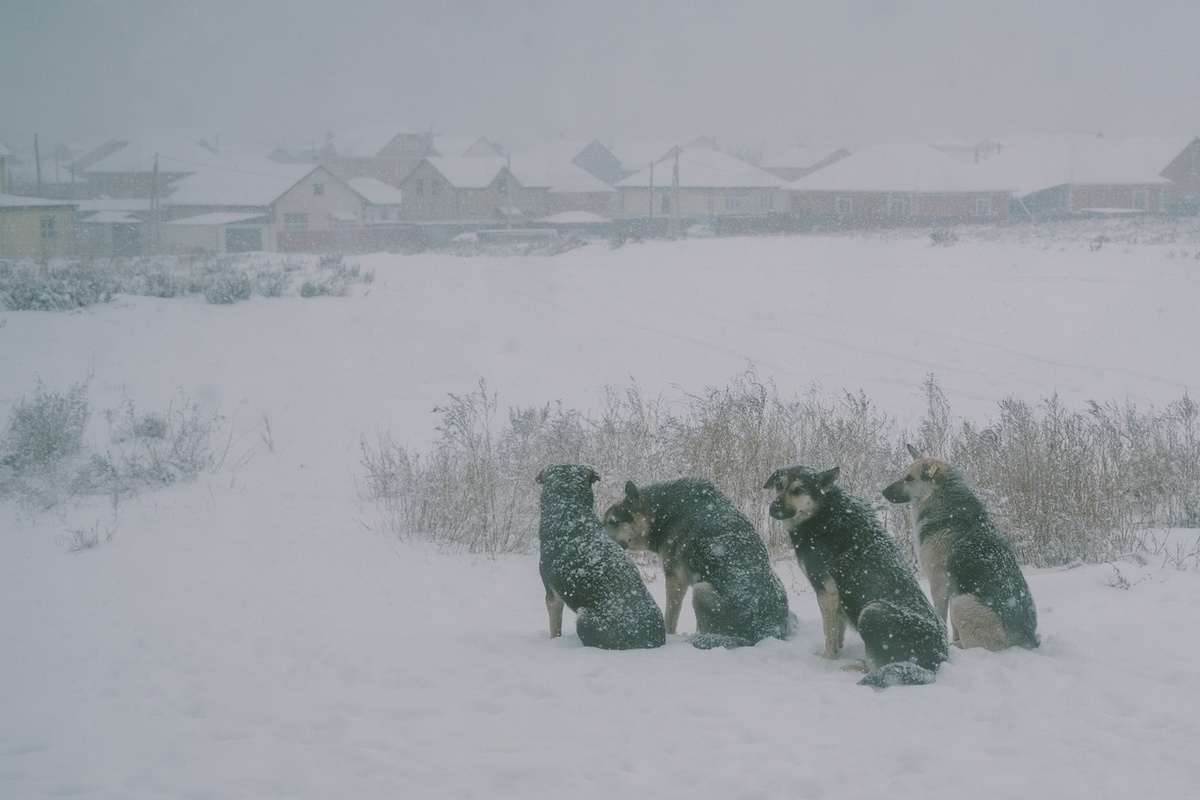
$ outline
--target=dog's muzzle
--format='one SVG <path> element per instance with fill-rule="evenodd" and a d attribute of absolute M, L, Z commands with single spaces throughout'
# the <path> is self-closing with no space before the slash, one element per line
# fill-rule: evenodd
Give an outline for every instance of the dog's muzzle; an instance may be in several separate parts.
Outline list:
<path fill-rule="evenodd" d="M 769 509 L 769 514 L 773 519 L 784 520 L 794 517 L 796 513 L 795 509 L 777 500 L 770 504 Z"/>

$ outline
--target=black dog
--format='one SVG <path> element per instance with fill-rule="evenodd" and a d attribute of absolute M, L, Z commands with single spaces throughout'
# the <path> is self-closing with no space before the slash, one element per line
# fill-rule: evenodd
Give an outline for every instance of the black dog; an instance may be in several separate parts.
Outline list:
<path fill-rule="evenodd" d="M 880 688 L 894 684 L 922 684 L 931 682 L 940 664 L 949 658 L 945 627 L 904 561 L 898 548 L 866 503 L 836 486 L 839 467 L 816 473 L 803 466 L 778 469 L 763 487 L 779 492 L 769 508 L 771 517 L 785 521 L 799 563 L 816 591 L 826 633 L 826 657 L 833 657 L 841 645 L 841 614 L 859 631 L 864 643 L 871 671 L 859 683 Z"/>
<path fill-rule="evenodd" d="M 545 589 L 551 637 L 561 636 L 563 603 L 577 613 L 576 631 L 584 645 L 613 650 L 660 647 L 665 643 L 665 631 L 660 610 L 645 587 L 638 570 L 614 541 L 605 535 L 595 515 L 592 485 L 600 478 L 591 468 L 574 465 L 554 465 L 541 470 L 535 479 L 542 485 L 540 501 L 540 572 Z"/>
<path fill-rule="evenodd" d="M 666 630 L 675 633 L 683 597 L 691 585 L 698 633 L 692 644 L 703 649 L 751 645 L 767 637 L 785 638 L 790 624 L 786 592 L 772 568 L 765 545 L 750 521 L 737 509 L 733 502 L 706 480 L 686 479 L 639 488 L 631 481 L 625 484 L 626 497 L 607 511 L 602 520 L 609 534 L 625 549 L 656 552 L 662 560 L 667 588 Z"/>

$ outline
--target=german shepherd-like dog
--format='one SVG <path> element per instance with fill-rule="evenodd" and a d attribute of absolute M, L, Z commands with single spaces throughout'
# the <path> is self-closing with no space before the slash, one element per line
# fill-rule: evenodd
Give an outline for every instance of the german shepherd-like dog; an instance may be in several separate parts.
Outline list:
<path fill-rule="evenodd" d="M 1039 645 L 1035 604 L 1012 547 L 992 521 L 985 508 L 963 479 L 946 461 L 922 456 L 911 444 L 907 447 L 914 460 L 897 481 L 883 489 L 884 499 L 897 504 L 908 503 L 918 539 L 918 560 L 930 584 L 934 604 L 940 616 L 950 623 L 953 643 L 964 648 L 981 647 L 998 651 L 1015 645 L 1031 649 Z"/>
<path fill-rule="evenodd" d="M 675 633 L 684 596 L 690 585 L 698 632 L 691 641 L 699 648 L 750 646 L 767 637 L 786 638 L 790 617 L 785 589 L 772 568 L 765 545 L 751 522 L 710 482 L 697 479 L 684 479 L 638 488 L 631 480 L 625 484 L 625 497 L 606 511 L 602 521 L 609 535 L 626 550 L 656 552 L 662 560 L 666 583 L 665 625 L 668 633 Z"/>
<path fill-rule="evenodd" d="M 597 473 L 589 467 L 578 465 L 553 465 L 540 470 L 535 480 L 541 485 L 539 530 L 540 548 L 539 570 L 544 585 L 551 637 L 561 636 L 564 603 L 576 613 L 576 632 L 585 646 L 616 650 L 660 647 L 665 643 L 665 632 L 661 612 L 643 583 L 639 570 L 614 541 L 605 534 L 594 512 L 593 484 L 599 480 Z"/>
<path fill-rule="evenodd" d="M 837 486 L 838 466 L 818 473 L 802 465 L 778 469 L 763 486 L 778 493 L 768 509 L 771 517 L 784 522 L 798 561 L 816 592 L 825 634 L 825 658 L 834 658 L 842 645 L 846 620 L 857 629 L 865 645 L 869 671 L 859 683 L 880 688 L 896 684 L 924 684 L 932 682 L 941 663 L 949 658 L 945 627 L 921 589 L 892 537 L 888 535 L 868 504 Z"/>

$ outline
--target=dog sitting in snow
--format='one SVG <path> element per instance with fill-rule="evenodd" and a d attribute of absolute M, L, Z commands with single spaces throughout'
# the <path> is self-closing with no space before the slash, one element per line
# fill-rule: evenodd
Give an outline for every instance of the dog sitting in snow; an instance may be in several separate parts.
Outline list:
<path fill-rule="evenodd" d="M 883 497 L 894 504 L 908 503 L 918 539 L 918 560 L 929 582 L 934 603 L 939 615 L 950 623 L 953 642 L 963 648 L 980 647 L 998 651 L 1015 645 L 1029 649 L 1039 646 L 1036 607 L 1012 547 L 991 520 L 985 508 L 959 473 L 941 459 L 924 457 L 909 444 L 908 449 L 914 460 L 898 479 L 883 490 Z"/>
<path fill-rule="evenodd" d="M 698 632 L 691 643 L 698 648 L 749 646 L 767 637 L 783 638 L 788 634 L 790 617 L 786 592 L 773 569 L 764 543 L 751 522 L 710 481 L 685 479 L 638 488 L 632 481 L 626 482 L 624 499 L 610 507 L 602 518 L 606 530 L 624 549 L 636 551 L 653 551 L 661 557 L 665 576 L 667 600 L 664 617 L 667 633 L 675 633 L 684 596 L 690 585 Z"/>
<path fill-rule="evenodd" d="M 561 636 L 564 603 L 576 613 L 576 633 L 585 646 L 616 650 L 659 647 L 665 643 L 665 631 L 661 612 L 646 588 L 638 569 L 615 542 L 605 534 L 594 512 L 593 484 L 600 478 L 590 467 L 575 465 L 554 465 L 541 470 L 535 479 L 541 485 L 539 530 L 540 548 L 539 570 L 544 585 L 551 637 Z"/>
<path fill-rule="evenodd" d="M 776 470 L 763 486 L 777 493 L 769 508 L 770 516 L 785 523 L 800 566 L 816 592 L 825 635 L 825 657 L 834 658 L 841 647 L 846 621 L 857 629 L 865 645 L 869 672 L 859 683 L 880 688 L 895 684 L 922 684 L 932 682 L 941 663 L 948 658 L 945 627 L 923 593 L 894 540 L 886 533 L 870 506 L 837 486 L 838 467 L 818 473 L 800 465 Z"/>

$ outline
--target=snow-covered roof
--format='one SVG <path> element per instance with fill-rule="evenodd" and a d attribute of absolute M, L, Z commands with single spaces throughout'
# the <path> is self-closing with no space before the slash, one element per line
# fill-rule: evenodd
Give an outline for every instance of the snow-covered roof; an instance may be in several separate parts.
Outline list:
<path fill-rule="evenodd" d="M 614 191 L 608 184 L 574 164 L 568 159 L 548 154 L 536 153 L 511 157 L 510 168 L 514 176 L 521 185 L 527 187 L 548 187 L 551 193 L 602 193 Z"/>
<path fill-rule="evenodd" d="M 355 191 L 373 205 L 402 205 L 402 191 L 377 179 L 368 177 L 352 178 L 348 183 Z"/>
<path fill-rule="evenodd" d="M 342 157 L 375 157 L 400 134 L 421 135 L 416 131 L 404 125 L 389 123 L 361 127 L 354 130 L 335 135 L 331 141 L 337 154 Z"/>
<path fill-rule="evenodd" d="M 455 188 L 488 188 L 505 167 L 507 161 L 503 158 L 477 157 L 427 157 L 429 164 Z"/>
<path fill-rule="evenodd" d="M 80 222 L 86 224 L 141 224 L 142 220 L 126 212 L 120 211 L 99 211 L 91 214 L 80 219 Z"/>
<path fill-rule="evenodd" d="M 230 212 L 211 212 L 164 223 L 168 225 L 185 226 L 216 226 L 264 221 L 268 218 L 264 215 L 248 213 Z"/>
<path fill-rule="evenodd" d="M 112 212 L 131 213 L 145 213 L 151 210 L 152 201 L 148 198 L 114 198 L 104 197 L 102 198 L 84 199 L 77 202 L 82 213 Z"/>
<path fill-rule="evenodd" d="M 125 144 L 86 168 L 86 173 L 126 173 L 149 172 L 153 170 L 156 154 L 160 172 L 190 173 L 204 167 L 219 164 L 223 158 L 201 143 L 202 137 L 193 133 L 152 131 L 117 138 Z"/>
<path fill-rule="evenodd" d="M 648 169 L 649 164 L 658 162 L 668 157 L 678 145 L 674 143 L 655 142 L 651 143 L 632 143 L 626 142 L 613 145 L 608 148 L 621 164 L 622 169 L 632 172 Z"/>
<path fill-rule="evenodd" d="M 545 217 L 541 218 L 536 221 L 545 223 L 558 224 L 594 224 L 607 223 L 612 221 L 608 218 L 588 211 L 577 210 L 573 211 L 566 211 Z"/>
<path fill-rule="evenodd" d="M 761 166 L 765 169 L 809 169 L 843 151 L 843 148 L 835 146 L 814 146 L 797 146 L 789 148 L 765 160 Z"/>
<path fill-rule="evenodd" d="M 204 169 L 174 182 L 173 190 L 165 202 L 174 206 L 268 206 L 320 166 L 309 164 L 281 164 L 264 158 L 225 162 L 222 166 Z"/>
<path fill-rule="evenodd" d="M 898 192 L 919 193 L 999 192 L 1011 190 L 1012 183 L 997 179 L 992 173 L 943 153 L 930 146 L 918 144 L 885 144 L 866 148 L 787 185 L 789 191 Z"/>
<path fill-rule="evenodd" d="M 4 194 L 0 196 L 0 207 L 13 209 L 30 208 L 76 207 L 80 204 L 76 201 L 56 200 Z"/>
<path fill-rule="evenodd" d="M 1014 187 L 1018 196 L 1062 185 L 1160 185 L 1170 183 L 1159 174 L 1190 144 L 1191 139 L 1185 137 L 1112 139 L 1096 137 L 1068 137 L 1022 138 L 1000 139 L 998 150 L 980 165 Z"/>
<path fill-rule="evenodd" d="M 496 144 L 481 136 L 460 136 L 438 135 L 433 137 L 432 144 L 438 155 L 445 157 L 496 157 L 505 155 Z"/>
<path fill-rule="evenodd" d="M 679 187 L 684 188 L 777 188 L 785 185 L 785 181 L 757 167 L 718 150 L 706 148 L 687 148 L 680 151 L 678 159 L 679 169 Z M 653 171 L 653 185 L 657 187 L 672 186 L 674 158 L 658 164 Z M 615 186 L 626 188 L 651 186 L 651 169 L 648 167 L 619 182 Z"/>

